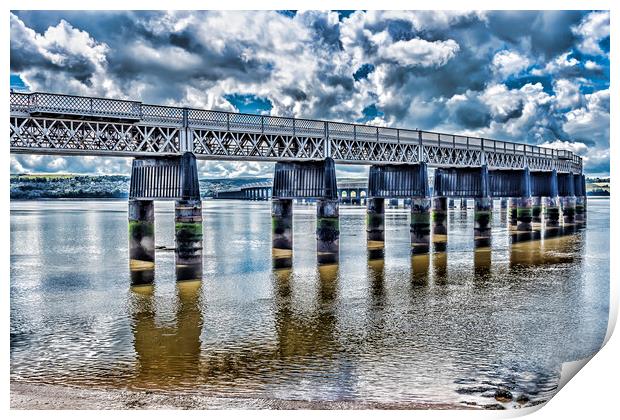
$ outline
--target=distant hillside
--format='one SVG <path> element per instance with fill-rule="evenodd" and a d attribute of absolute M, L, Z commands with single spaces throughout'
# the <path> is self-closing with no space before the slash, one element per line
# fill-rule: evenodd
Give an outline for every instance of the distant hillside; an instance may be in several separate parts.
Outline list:
<path fill-rule="evenodd" d="M 58 175 L 45 175 L 29 174 L 27 175 L 12 175 L 10 178 L 10 199 L 19 199 L 58 198 L 121 198 L 128 197 L 129 177 L 120 175 L 108 176 L 72 175 L 68 174 Z"/>
<path fill-rule="evenodd" d="M 56 175 L 26 174 L 22 175 L 10 175 L 10 199 L 68 198 L 128 198 L 130 176 L 120 175 L 107 175 L 103 176 L 66 174 Z M 237 178 L 233 179 L 200 179 L 201 196 L 205 197 L 212 197 L 216 191 L 234 188 L 250 183 L 271 181 L 271 178 Z"/>
<path fill-rule="evenodd" d="M 586 191 L 588 196 L 610 196 L 610 178 L 586 178 Z"/>

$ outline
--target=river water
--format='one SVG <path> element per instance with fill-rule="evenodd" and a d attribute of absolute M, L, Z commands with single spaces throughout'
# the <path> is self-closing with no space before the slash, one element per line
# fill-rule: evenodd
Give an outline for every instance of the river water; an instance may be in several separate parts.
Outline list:
<path fill-rule="evenodd" d="M 407 209 L 386 210 L 385 259 L 368 260 L 363 207 L 341 207 L 340 265 L 320 267 L 316 264 L 315 207 L 299 205 L 294 208 L 294 258 L 292 270 L 272 270 L 270 204 L 266 202 L 204 201 L 204 273 L 202 281 L 175 283 L 174 251 L 157 249 L 154 286 L 131 288 L 128 268 L 127 205 L 125 201 L 11 201 L 11 250 L 10 309 L 11 381 L 44 383 L 107 389 L 144 389 L 205 394 L 217 396 L 320 401 L 357 401 L 391 403 L 438 403 L 492 406 L 496 389 L 507 389 L 526 406 L 550 399 L 558 384 L 561 362 L 587 358 L 599 349 L 605 336 L 609 306 L 609 200 L 588 201 L 587 227 L 569 236 L 511 244 L 505 215 L 495 206 L 492 252 L 473 252 L 473 211 L 450 210 L 447 252 L 411 258 Z M 173 203 L 156 203 L 156 245 L 174 247 Z"/>

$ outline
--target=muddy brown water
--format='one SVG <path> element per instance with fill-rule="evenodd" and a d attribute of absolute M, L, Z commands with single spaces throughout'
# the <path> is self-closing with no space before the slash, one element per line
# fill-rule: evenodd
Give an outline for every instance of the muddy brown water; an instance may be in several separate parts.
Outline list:
<path fill-rule="evenodd" d="M 495 205 L 491 250 L 473 251 L 473 211 L 450 210 L 447 252 L 410 257 L 408 210 L 387 210 L 385 258 L 369 261 L 363 207 L 341 207 L 340 265 L 321 267 L 316 266 L 315 207 L 299 205 L 294 208 L 294 258 L 291 270 L 272 270 L 269 202 L 204 201 L 204 271 L 202 281 L 175 283 L 172 203 L 156 203 L 156 246 L 156 265 L 154 286 L 129 287 L 126 201 L 15 201 L 11 203 L 10 366 L 12 382 L 64 385 L 102 389 L 150 390 L 222 397 L 313 401 L 346 401 L 388 404 L 416 403 L 495 406 L 497 390 L 509 390 L 514 400 L 502 404 L 506 407 L 541 403 L 555 394 L 562 362 L 588 357 L 598 350 L 605 336 L 609 306 L 609 200 L 589 200 L 586 227 L 573 233 L 513 244 L 505 217 Z"/>

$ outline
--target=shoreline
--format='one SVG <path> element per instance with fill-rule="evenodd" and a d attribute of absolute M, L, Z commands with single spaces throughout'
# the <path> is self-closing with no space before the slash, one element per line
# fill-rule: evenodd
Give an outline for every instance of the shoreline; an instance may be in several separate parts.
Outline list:
<path fill-rule="evenodd" d="M 314 401 L 237 397 L 223 397 L 204 394 L 194 394 L 190 395 L 180 392 L 143 391 L 120 389 L 90 389 L 82 387 L 71 387 L 62 385 L 36 384 L 10 381 L 10 409 L 15 410 L 78 410 L 82 409 L 97 410 L 114 409 L 118 410 L 141 409 L 192 409 L 196 410 L 213 409 L 265 409 L 286 410 L 309 409 L 355 410 L 380 409 L 413 410 L 449 410 L 482 409 L 482 406 L 469 406 L 445 403 L 390 403 L 351 401 Z"/>
<path fill-rule="evenodd" d="M 128 197 L 57 197 L 39 197 L 35 198 L 10 198 L 10 201 L 20 202 L 37 201 L 127 201 Z M 226 199 L 217 199 L 213 197 L 202 197 L 202 201 L 208 200 L 212 200 L 225 201 L 229 200 L 234 201 L 254 201 L 252 200 Z M 587 196 L 587 199 L 610 199 L 611 196 L 607 195 L 607 196 L 602 195 L 600 196 Z M 340 203 L 340 205 L 343 205 L 359 207 L 359 205 L 354 205 L 347 203 Z M 268 200 L 255 200 L 258 201 L 270 201 Z"/>

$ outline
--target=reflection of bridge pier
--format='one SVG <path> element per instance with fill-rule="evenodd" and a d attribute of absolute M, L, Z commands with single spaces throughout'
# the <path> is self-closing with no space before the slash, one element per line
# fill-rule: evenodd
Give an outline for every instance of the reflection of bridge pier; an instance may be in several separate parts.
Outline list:
<path fill-rule="evenodd" d="M 448 252 L 438 252 L 433 254 L 432 259 L 432 271 L 433 279 L 434 283 L 439 284 L 445 284 L 447 281 L 448 264 L 447 266 Z"/>
<path fill-rule="evenodd" d="M 474 271 L 476 275 L 474 279 L 485 279 L 490 273 L 491 269 L 492 255 L 491 248 L 481 248 L 475 250 L 474 255 Z"/>
<path fill-rule="evenodd" d="M 416 286 L 423 286 L 428 284 L 429 277 L 430 255 L 429 253 L 425 254 L 412 255 L 411 268 L 411 274 L 412 284 Z"/>
<path fill-rule="evenodd" d="M 132 288 L 132 311 L 131 315 L 134 346 L 138 363 L 135 384 L 138 388 L 168 387 L 174 384 L 195 383 L 200 374 L 200 355 L 201 343 L 200 338 L 203 322 L 203 318 L 200 306 L 201 281 L 184 281 L 176 284 L 177 296 L 175 306 L 175 318 L 172 324 L 158 322 L 153 285 L 136 286 Z"/>
<path fill-rule="evenodd" d="M 132 284 L 144 284 L 153 282 L 153 273 L 155 258 L 154 214 L 154 202 L 151 200 L 130 200 L 128 204 L 129 257 L 130 261 L 130 268 L 132 275 Z"/>
<path fill-rule="evenodd" d="M 542 241 L 536 239 L 519 242 L 512 242 L 510 250 L 510 266 L 533 266 L 547 264 L 557 264 L 572 263 L 575 256 L 574 247 L 579 246 L 579 235 L 573 235 L 574 230 L 570 229 L 567 231 L 560 227 L 558 231 L 553 237 L 547 237 Z"/>
<path fill-rule="evenodd" d="M 295 308 L 291 288 L 292 270 L 275 270 L 275 298 L 277 302 L 275 317 L 275 327 L 277 336 L 278 358 L 293 358 L 302 360 L 311 355 L 313 359 L 324 357 L 324 362 L 329 363 L 330 355 L 336 351 L 334 337 L 336 329 L 336 322 L 335 303 L 337 296 L 338 264 L 318 266 L 316 301 L 313 312 L 306 317 Z"/>

